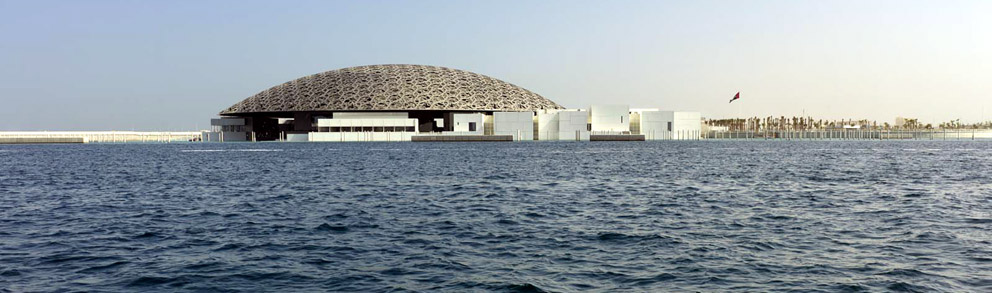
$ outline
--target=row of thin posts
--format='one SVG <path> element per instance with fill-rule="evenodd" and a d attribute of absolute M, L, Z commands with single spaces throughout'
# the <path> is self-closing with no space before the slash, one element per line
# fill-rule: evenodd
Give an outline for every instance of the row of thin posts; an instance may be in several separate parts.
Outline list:
<path fill-rule="evenodd" d="M 762 131 L 732 131 L 722 132 L 712 131 L 705 137 L 716 139 L 739 139 L 748 140 L 757 139 L 812 140 L 829 140 L 833 139 L 842 140 L 873 140 L 896 139 L 921 140 L 925 139 L 934 140 L 948 140 L 948 132 L 945 128 L 939 132 L 932 129 L 928 131 L 922 131 L 914 130 L 910 131 L 904 130 L 863 130 L 841 131 L 774 131 L 766 129 Z M 957 131 L 953 131 L 951 139 L 968 139 L 967 132 Z M 971 141 L 976 139 L 976 129 L 971 129 L 970 137 Z M 760 138 L 757 134 L 761 134 Z"/>

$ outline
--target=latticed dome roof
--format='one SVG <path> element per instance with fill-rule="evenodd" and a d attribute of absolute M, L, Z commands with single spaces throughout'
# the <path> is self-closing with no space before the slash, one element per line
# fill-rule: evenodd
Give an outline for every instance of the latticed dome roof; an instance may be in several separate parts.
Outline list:
<path fill-rule="evenodd" d="M 549 109 L 562 109 L 563 107 L 539 95 L 509 83 L 480 74 L 442 67 L 417 65 L 370 65 L 333 70 L 304 77 L 275 86 L 248 98 L 219 113 L 225 115 L 244 113 L 308 111 L 367 111 L 400 110 L 456 110 L 511 111 Z"/>

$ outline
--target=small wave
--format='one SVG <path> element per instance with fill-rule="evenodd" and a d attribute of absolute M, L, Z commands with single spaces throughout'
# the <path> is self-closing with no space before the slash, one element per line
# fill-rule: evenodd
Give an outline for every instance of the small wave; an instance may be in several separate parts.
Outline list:
<path fill-rule="evenodd" d="M 878 275 L 894 276 L 903 277 L 916 277 L 925 276 L 930 274 L 917 270 L 913 269 L 895 269 L 880 273 Z"/>
<path fill-rule="evenodd" d="M 109 264 L 100 265 L 88 267 L 88 268 L 77 271 L 77 273 L 92 273 L 104 271 L 116 268 L 124 265 L 130 263 L 126 261 L 117 261 Z"/>
<path fill-rule="evenodd" d="M 316 231 L 329 232 L 346 232 L 350 229 L 346 226 L 340 225 L 332 225 L 325 223 L 323 223 L 315 228 Z"/>
<path fill-rule="evenodd" d="M 128 283 L 126 287 L 141 287 L 152 286 L 170 283 L 176 280 L 175 278 L 159 277 L 146 276 L 142 276 Z"/>
<path fill-rule="evenodd" d="M 627 242 L 656 242 L 660 241 L 667 244 L 678 243 L 679 241 L 670 237 L 666 236 L 652 234 L 642 235 L 631 235 L 613 232 L 605 232 L 597 235 L 595 239 L 599 241 L 608 242 L 624 243 Z"/>
<path fill-rule="evenodd" d="M 528 283 L 523 284 L 513 284 L 506 286 L 506 289 L 511 292 L 530 293 L 548 292 L 532 284 Z"/>
<path fill-rule="evenodd" d="M 199 149 L 197 150 L 180 150 L 180 152 L 280 152 L 284 149 Z"/>
<path fill-rule="evenodd" d="M 907 283 L 903 282 L 896 282 L 886 287 L 887 289 L 898 292 L 933 292 L 934 290 L 928 288 Z"/>
<path fill-rule="evenodd" d="M 965 221 L 966 223 L 977 224 L 988 224 L 992 223 L 992 218 L 966 218 Z"/>
<path fill-rule="evenodd" d="M 146 238 L 150 238 L 158 236 L 158 233 L 148 231 L 150 232 L 145 232 L 141 234 L 134 236 L 134 238 L 139 239 Z"/>
<path fill-rule="evenodd" d="M 515 225 L 519 224 L 518 222 L 507 219 L 501 219 L 495 222 L 498 224 L 507 225 Z"/>
<path fill-rule="evenodd" d="M 239 249 L 245 246 L 244 245 L 231 243 L 227 244 L 225 244 L 222 246 L 213 250 L 215 252 L 232 250 Z"/>

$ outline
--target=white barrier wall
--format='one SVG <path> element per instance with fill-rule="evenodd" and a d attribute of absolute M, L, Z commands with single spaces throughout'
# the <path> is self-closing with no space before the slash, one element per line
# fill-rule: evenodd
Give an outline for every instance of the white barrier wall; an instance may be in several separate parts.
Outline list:
<path fill-rule="evenodd" d="M 658 112 L 641 112 L 641 133 L 645 135 L 645 140 L 675 139 L 673 140 L 694 140 L 700 138 L 702 125 L 700 112 L 656 111 Z"/>
<path fill-rule="evenodd" d="M 590 133 L 587 126 L 589 117 L 589 113 L 584 111 L 566 110 L 557 113 L 557 118 L 558 124 L 557 129 L 558 131 L 555 140 L 573 141 L 572 140 L 588 141 Z"/>
<path fill-rule="evenodd" d="M 591 124 L 593 132 L 626 132 L 630 130 L 629 123 L 629 116 L 630 110 L 628 105 L 592 105 L 589 110 L 589 121 Z"/>
<path fill-rule="evenodd" d="M 298 133 L 294 134 L 286 134 L 286 141 L 293 142 L 305 142 L 309 141 L 309 135 L 307 134 Z"/>
<path fill-rule="evenodd" d="M 249 140 L 248 133 L 242 132 L 227 132 L 205 131 L 201 133 L 201 141 L 208 142 L 243 142 Z"/>
<path fill-rule="evenodd" d="M 558 140 L 559 122 L 558 116 L 559 110 L 541 110 L 536 114 L 537 126 L 538 140 Z"/>
<path fill-rule="evenodd" d="M 680 139 L 693 140 L 700 139 L 701 133 L 701 124 L 702 126 L 701 115 L 699 112 L 673 112 L 673 119 L 674 123 L 673 136 L 676 139 Z"/>
<path fill-rule="evenodd" d="M 494 126 L 493 135 L 512 135 L 515 141 L 519 141 L 534 140 L 534 112 L 493 112 Z"/>
<path fill-rule="evenodd" d="M 449 134 L 474 135 L 484 135 L 484 115 L 481 113 L 457 113 L 452 115 L 453 125 L 453 133 Z"/>
<path fill-rule="evenodd" d="M 640 134 L 644 135 L 646 140 L 652 140 L 671 139 L 672 129 L 668 128 L 670 126 L 674 128 L 674 124 L 670 125 L 668 124 L 673 121 L 673 112 L 669 111 L 642 111 L 639 116 L 640 130 Z"/>

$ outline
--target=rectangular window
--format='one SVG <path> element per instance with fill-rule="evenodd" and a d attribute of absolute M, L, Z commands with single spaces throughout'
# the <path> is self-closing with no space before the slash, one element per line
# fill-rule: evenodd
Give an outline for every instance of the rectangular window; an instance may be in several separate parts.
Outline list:
<path fill-rule="evenodd" d="M 413 126 L 407 126 L 406 128 L 406 132 L 413 132 L 415 131 L 415 127 Z"/>
<path fill-rule="evenodd" d="M 669 121 L 668 123 L 667 121 L 667 129 L 668 131 L 672 131 L 673 129 L 673 122 Z"/>
<path fill-rule="evenodd" d="M 384 132 L 384 128 L 382 127 L 373 127 L 373 131 L 376 132 Z"/>
<path fill-rule="evenodd" d="M 341 127 L 329 127 L 329 131 L 332 132 L 341 132 Z"/>
<path fill-rule="evenodd" d="M 469 123 L 468 127 L 470 132 L 472 132 L 476 131 L 476 123 L 474 122 L 469 122 Z"/>

